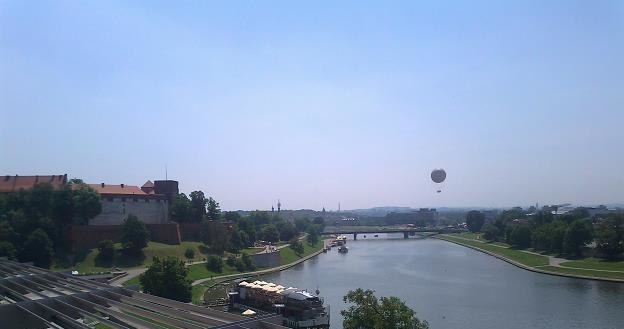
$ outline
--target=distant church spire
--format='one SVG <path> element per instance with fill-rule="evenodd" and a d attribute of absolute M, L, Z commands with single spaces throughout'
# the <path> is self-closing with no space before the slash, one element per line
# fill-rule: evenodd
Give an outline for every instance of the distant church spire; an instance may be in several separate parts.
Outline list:
<path fill-rule="evenodd" d="M 278 200 L 277 207 L 277 211 L 280 212 L 281 210 L 281 203 L 279 199 Z"/>

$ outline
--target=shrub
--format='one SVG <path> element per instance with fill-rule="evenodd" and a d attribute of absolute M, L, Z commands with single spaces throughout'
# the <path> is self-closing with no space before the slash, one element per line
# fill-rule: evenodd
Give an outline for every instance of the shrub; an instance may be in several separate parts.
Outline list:
<path fill-rule="evenodd" d="M 98 258 L 102 260 L 109 261 L 113 260 L 115 251 L 113 242 L 110 240 L 103 240 L 98 243 Z"/>
<path fill-rule="evenodd" d="M 221 273 L 223 270 L 223 261 L 221 257 L 212 255 L 207 258 L 206 267 L 209 270 L 216 273 Z"/>
<path fill-rule="evenodd" d="M 226 264 L 230 266 L 230 267 L 234 267 L 237 261 L 236 257 L 232 255 L 228 256 L 228 257 L 226 261 Z"/>
<path fill-rule="evenodd" d="M 193 259 L 195 256 L 195 251 L 191 248 L 187 248 L 185 251 L 184 256 L 189 260 Z"/>

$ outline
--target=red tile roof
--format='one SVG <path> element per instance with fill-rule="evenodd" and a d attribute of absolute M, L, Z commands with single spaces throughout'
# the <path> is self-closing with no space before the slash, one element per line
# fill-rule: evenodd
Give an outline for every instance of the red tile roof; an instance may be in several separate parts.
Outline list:
<path fill-rule="evenodd" d="M 89 188 L 90 187 L 100 194 L 104 195 L 108 194 L 125 195 L 148 195 L 137 186 L 132 186 L 123 184 L 117 185 L 113 185 L 102 183 L 100 184 L 88 184 Z"/>
<path fill-rule="evenodd" d="M 149 180 L 147 181 L 143 184 L 142 188 L 152 188 L 154 187 L 154 183 Z"/>
<path fill-rule="evenodd" d="M 24 176 L 14 175 L 16 176 L 5 175 L 7 176 L 0 177 L 0 193 L 15 192 L 19 191 L 21 189 L 27 190 L 33 188 L 35 184 L 42 183 L 50 183 L 54 189 L 59 189 L 63 187 L 67 182 L 67 174 L 62 175 L 46 175 Z"/>

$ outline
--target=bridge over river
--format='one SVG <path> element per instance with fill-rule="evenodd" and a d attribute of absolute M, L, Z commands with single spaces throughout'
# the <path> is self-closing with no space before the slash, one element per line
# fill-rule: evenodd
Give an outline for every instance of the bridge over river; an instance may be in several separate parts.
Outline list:
<path fill-rule="evenodd" d="M 387 226 L 335 226 L 333 227 L 326 227 L 322 234 L 337 234 L 341 235 L 352 234 L 355 241 L 357 238 L 358 234 L 392 233 L 403 233 L 405 239 L 406 239 L 417 234 L 428 233 L 434 234 L 455 233 L 465 232 L 465 229 L 432 227 L 428 228 L 405 227 Z"/>

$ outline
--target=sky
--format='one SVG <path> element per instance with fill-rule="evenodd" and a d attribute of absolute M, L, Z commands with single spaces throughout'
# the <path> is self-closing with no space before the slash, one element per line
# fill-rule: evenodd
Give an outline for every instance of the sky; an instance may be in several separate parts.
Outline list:
<path fill-rule="evenodd" d="M 178 180 L 183 193 L 200 190 L 219 201 L 223 209 L 269 209 L 280 199 L 285 209 L 337 209 L 339 201 L 343 210 L 379 206 L 505 206 L 560 203 L 589 204 L 624 203 L 624 2 L 620 1 L 126 1 L 0 1 L 0 175 L 66 174 L 94 183 L 141 185 L 147 180 L 167 178 Z M 433 168 L 444 168 L 448 174 L 440 194 L 429 176 Z"/>

